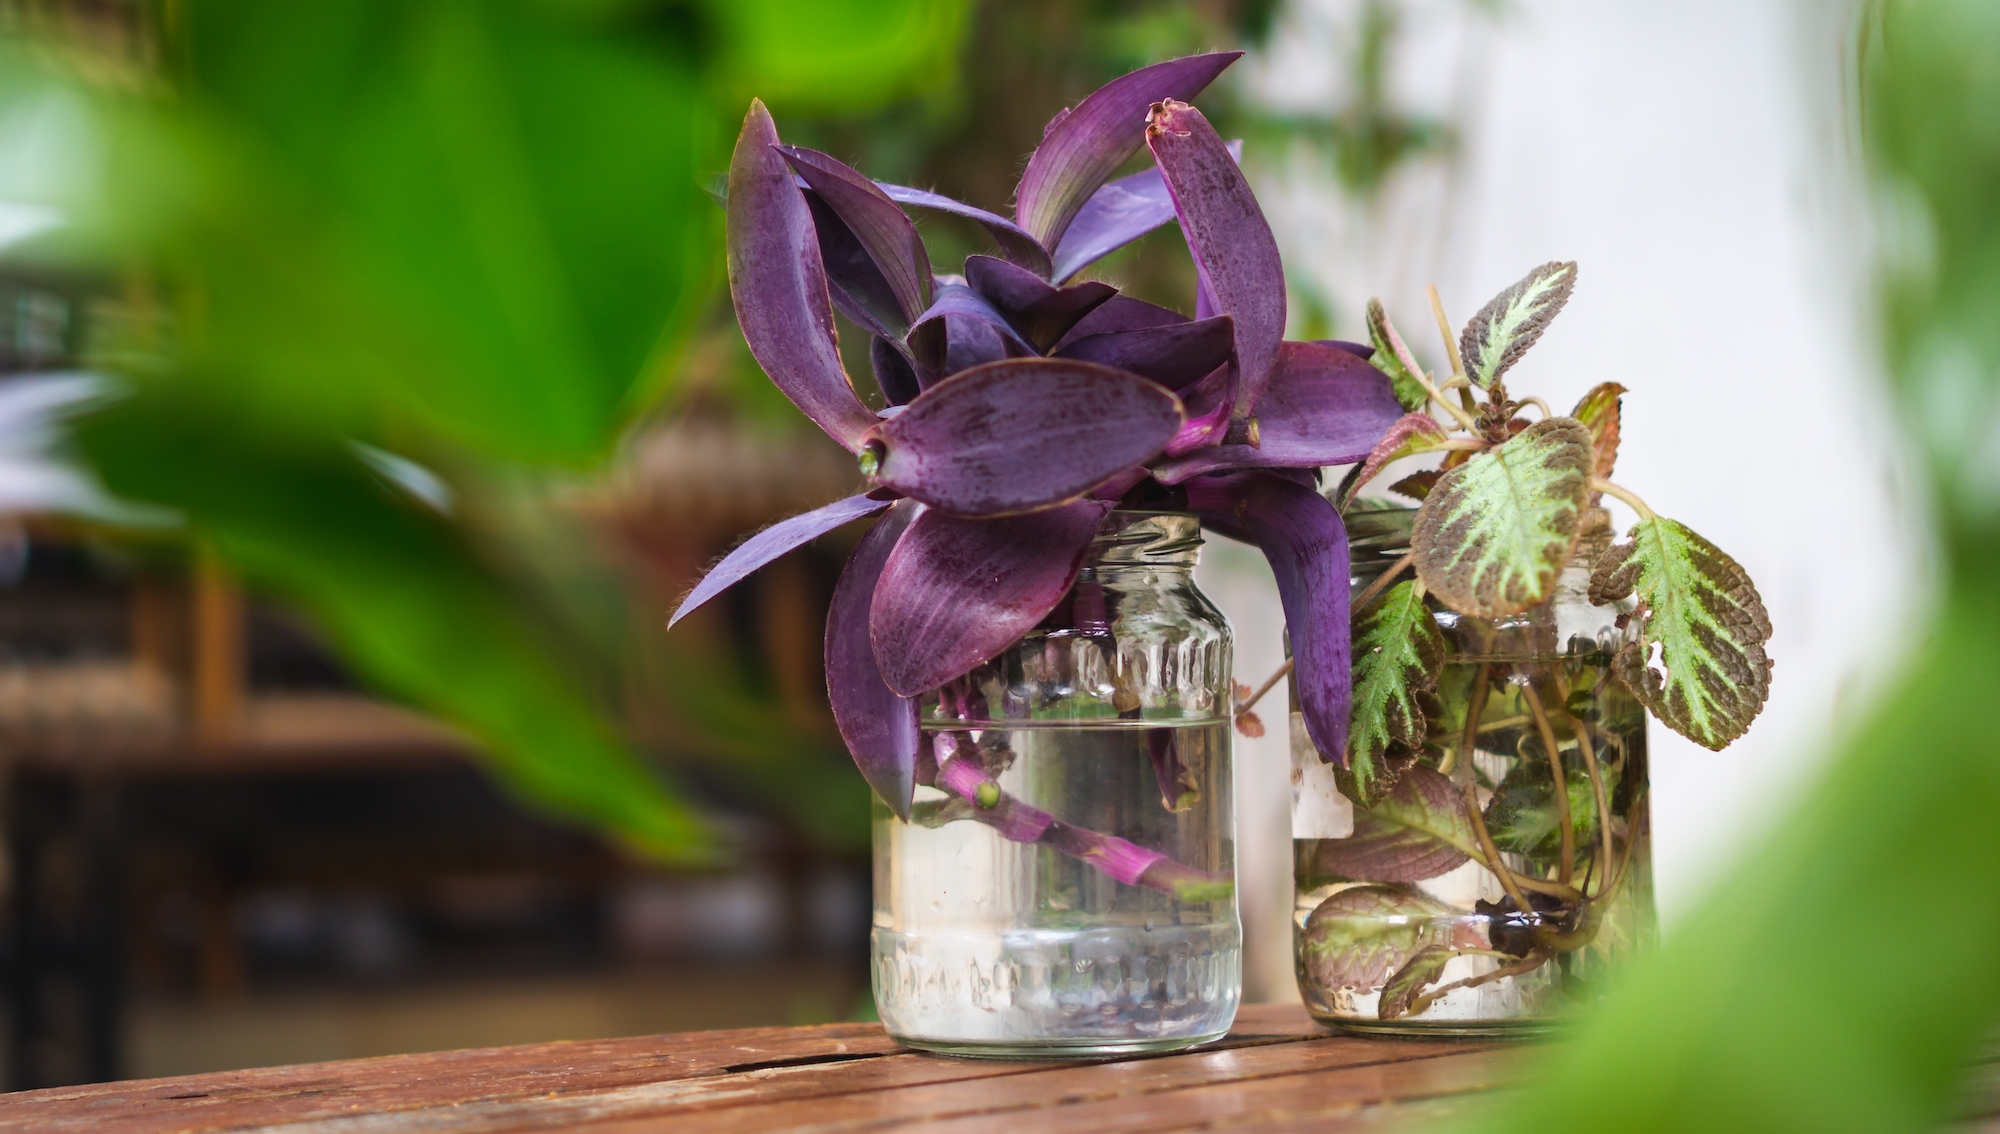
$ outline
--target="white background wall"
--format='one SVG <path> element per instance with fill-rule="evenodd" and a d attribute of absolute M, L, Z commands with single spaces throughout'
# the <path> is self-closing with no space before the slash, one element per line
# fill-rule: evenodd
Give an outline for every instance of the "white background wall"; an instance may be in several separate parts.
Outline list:
<path fill-rule="evenodd" d="M 1618 481 L 1728 550 L 1755 577 L 1775 623 L 1773 696 L 1748 737 L 1712 754 L 1655 725 L 1651 736 L 1659 900 L 1668 931 L 1734 854 L 1747 852 L 1895 664 L 1922 603 L 1927 561 L 1876 374 L 1864 282 L 1863 215 L 1853 177 L 1843 56 L 1851 23 L 1846 4 L 1689 0 L 1676 4 L 1571 0 L 1515 0 L 1497 20 L 1458 0 L 1411 0 L 1396 55 L 1397 98 L 1457 122 L 1463 139 L 1454 159 L 1417 163 L 1368 205 L 1342 197 L 1322 154 L 1246 155 L 1293 275 L 1334 300 L 1340 333 L 1357 338 L 1361 305 L 1375 291 L 1428 362 L 1442 355 L 1420 289 L 1434 279 L 1458 321 L 1541 261 L 1577 259 L 1580 283 L 1569 307 L 1509 381 L 1516 394 L 1539 393 L 1560 410 L 1600 380 L 1628 386 Z M 1283 702 L 1268 705 L 1269 737 L 1239 743 L 1241 858 L 1252 998 L 1290 997 L 1288 906 L 1289 835 Z M 1291 0 L 1267 53 L 1243 64 L 1252 96 L 1274 107 L 1322 107 L 1342 97 L 1344 51 L 1361 0 Z M 1239 678 L 1256 684 L 1276 662 L 1280 612 L 1254 553 L 1212 540 L 1202 583 L 1230 615 L 1239 635 Z"/>

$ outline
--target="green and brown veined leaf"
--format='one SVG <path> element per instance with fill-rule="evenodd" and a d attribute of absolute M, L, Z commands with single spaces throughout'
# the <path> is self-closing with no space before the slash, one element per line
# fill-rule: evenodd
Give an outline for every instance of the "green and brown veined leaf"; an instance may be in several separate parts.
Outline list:
<path fill-rule="evenodd" d="M 1341 484 L 1337 504 L 1345 508 L 1359 491 L 1391 461 L 1442 449 L 1449 440 L 1448 433 L 1432 418 L 1424 412 L 1411 412 L 1396 420 L 1364 460 Z"/>
<path fill-rule="evenodd" d="M 1376 350 L 1370 361 L 1389 376 L 1395 396 L 1404 409 L 1413 413 L 1423 411 L 1429 400 L 1428 390 L 1403 364 L 1392 344 L 1392 333 L 1384 307 L 1379 299 L 1371 299 L 1367 307 L 1366 318 L 1371 344 Z"/>
<path fill-rule="evenodd" d="M 1421 763 L 1408 767 L 1383 799 L 1372 807 L 1356 806 L 1354 832 L 1346 838 L 1320 840 L 1307 873 L 1339 879 L 1373 882 L 1413 882 L 1435 877 L 1479 856 L 1477 842 L 1461 796 L 1447 777 Z"/>
<path fill-rule="evenodd" d="M 1370 989 L 1379 985 L 1427 943 L 1435 928 L 1433 919 L 1448 918 L 1454 913 L 1451 907 L 1403 886 L 1368 885 L 1345 888 L 1322 902 L 1306 919 L 1300 959 L 1321 987 Z"/>
<path fill-rule="evenodd" d="M 1346 766 L 1335 770 L 1342 792 L 1364 807 L 1378 804 L 1422 748 L 1429 718 L 1436 713 L 1437 675 L 1447 647 L 1414 580 L 1395 585 L 1354 619 L 1352 632 L 1353 702 Z"/>
<path fill-rule="evenodd" d="M 1393 975 L 1383 987 L 1377 1009 L 1378 1019 L 1391 1020 L 1407 1014 L 1418 996 L 1441 977 L 1445 968 L 1457 954 L 1445 945 L 1431 944 L 1423 947 Z"/>
<path fill-rule="evenodd" d="M 1398 480 L 1389 486 L 1390 491 L 1410 499 L 1420 502 L 1425 499 L 1442 475 L 1442 470 L 1423 470 Z"/>
<path fill-rule="evenodd" d="M 1490 300 L 1465 326 L 1460 336 L 1460 350 L 1467 377 L 1482 388 L 1492 387 L 1538 339 L 1569 298 L 1576 279 L 1576 262 L 1549 262 L 1534 269 L 1521 280 Z"/>
<path fill-rule="evenodd" d="M 1533 749 L 1500 781 L 1485 811 L 1485 821 L 1495 845 L 1502 851 L 1522 854 L 1550 863 L 1560 851 L 1560 811 L 1556 802 L 1550 765 L 1538 739 L 1530 739 L 1522 745 Z M 1573 749 L 1564 759 L 1575 846 L 1588 850 L 1597 840 L 1598 820 L 1596 799 L 1587 771 Z M 1615 766 L 1602 767 L 1607 799 L 1615 794 L 1619 773 Z"/>
<path fill-rule="evenodd" d="M 1559 417 L 1540 420 L 1500 445 L 1443 474 L 1426 497 L 1414 521 L 1411 544 L 1419 577 L 1433 594 L 1457 611 L 1489 619 L 1528 609 L 1544 601 L 1575 546 L 1587 495 L 1591 457 L 1589 432 L 1574 419 Z"/>
<path fill-rule="evenodd" d="M 1605 382 L 1593 388 L 1579 401 L 1572 414 L 1592 435 L 1593 477 L 1609 480 L 1612 475 L 1620 440 L 1621 400 L 1626 387 L 1614 382 Z M 1592 507 L 1599 502 L 1602 493 L 1592 491 L 1589 498 Z"/>
<path fill-rule="evenodd" d="M 1640 634 L 1613 658 L 1613 671 L 1654 715 L 1678 732 L 1712 750 L 1719 750 L 1743 734 L 1762 708 L 1768 693 L 1771 662 L 1763 648 L 1773 632 L 1767 610 L 1746 570 L 1710 542 L 1674 520 L 1656 516 L 1641 520 L 1632 530 L 1629 541 L 1612 547 L 1599 559 L 1590 581 L 1590 601 L 1602 605 L 1636 594 L 1640 604 Z"/>

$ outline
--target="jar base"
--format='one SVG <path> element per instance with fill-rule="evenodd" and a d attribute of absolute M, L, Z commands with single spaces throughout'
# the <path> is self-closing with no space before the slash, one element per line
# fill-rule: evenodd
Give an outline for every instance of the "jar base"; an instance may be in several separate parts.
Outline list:
<path fill-rule="evenodd" d="M 1179 1051 L 1214 1042 L 1228 1035 L 1226 1030 L 1191 1036 L 1124 1039 L 1104 1038 L 1051 1039 L 1012 1041 L 958 1041 L 889 1034 L 894 1041 L 908 1048 L 951 1057 L 1000 1060 L 1084 1060 Z"/>

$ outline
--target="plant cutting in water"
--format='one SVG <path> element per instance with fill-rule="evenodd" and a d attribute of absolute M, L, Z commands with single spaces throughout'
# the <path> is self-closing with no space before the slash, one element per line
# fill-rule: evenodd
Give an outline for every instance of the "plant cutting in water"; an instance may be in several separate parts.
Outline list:
<path fill-rule="evenodd" d="M 1008 755 L 945 733 L 923 740 L 918 697 L 947 687 L 1036 627 L 1069 593 L 1087 551 L 1115 508 L 1193 512 L 1212 530 L 1260 546 L 1276 571 L 1298 661 L 1308 727 L 1326 751 L 1344 750 L 1349 717 L 1347 544 L 1339 512 L 1316 488 L 1318 467 L 1362 460 L 1403 413 L 1388 376 L 1367 362 L 1370 346 L 1282 341 L 1287 297 L 1276 243 L 1231 149 L 1189 101 L 1238 56 L 1233 51 L 1171 60 L 1116 79 L 1053 119 L 1020 177 L 1012 219 L 929 192 L 875 182 L 824 153 L 782 144 L 765 106 L 753 101 L 733 155 L 725 198 L 730 286 L 745 339 L 768 376 L 806 415 L 855 455 L 871 489 L 756 534 L 717 564 L 678 608 L 676 620 L 764 564 L 848 522 L 882 514 L 851 554 L 833 597 L 824 649 L 830 701 L 838 727 L 865 779 L 897 816 L 911 821 L 914 787 L 935 786 L 949 798 L 913 818 L 920 823 L 978 820 L 1012 841 L 1043 844 L 1125 882 L 1205 901 L 1223 884 L 1119 838 L 1067 825 L 1007 795 L 992 774 Z M 1200 280 L 1195 318 L 1121 295 L 1108 282 L 1071 280 L 1101 256 L 1177 219 Z M 906 206 L 975 219 L 994 237 L 999 255 L 971 255 L 958 274 L 938 274 Z M 888 408 L 870 410 L 844 371 L 836 346 L 835 307 L 869 334 L 873 378 Z M 1183 789 L 1169 729 L 1150 752 L 1170 810 Z M 1144 145 L 1153 167 L 1111 179 Z M 950 708 L 977 721 L 978 706 L 961 697 Z"/>
<path fill-rule="evenodd" d="M 1420 367 L 1377 301 L 1368 310 L 1375 355 L 1407 412 L 1334 493 L 1344 510 L 1369 506 L 1355 494 L 1395 459 L 1442 451 L 1441 467 L 1399 479 L 1389 490 L 1420 502 L 1409 529 L 1408 548 L 1355 597 L 1352 722 L 1343 747 L 1318 747 L 1354 812 L 1351 836 L 1316 840 L 1301 849 L 1301 890 L 1340 883 L 1306 919 L 1300 952 L 1305 969 L 1325 988 L 1380 988 L 1379 1020 L 1416 1016 L 1450 992 L 1558 966 L 1592 944 L 1630 876 L 1644 821 L 1643 710 L 1711 750 L 1742 736 L 1764 704 L 1769 682 L 1769 618 L 1747 573 L 1714 545 L 1610 480 L 1619 442 L 1622 386 L 1607 382 L 1589 391 L 1568 416 L 1555 416 L 1540 398 L 1511 396 L 1505 377 L 1565 304 L 1577 278 L 1575 263 L 1546 263 L 1494 298 L 1454 337 L 1434 288 L 1429 294 L 1453 373 L 1440 383 Z M 1588 574 L 1588 604 L 1625 609 L 1604 641 L 1563 642 L 1552 599 L 1580 540 L 1597 537 L 1606 545 Z M 1505 898 L 1477 903 L 1475 916 L 1460 917 L 1416 886 L 1473 862 L 1492 874 Z M 1624 543 L 1611 544 L 1600 497 L 1621 499 L 1639 514 Z M 1466 954 L 1490 957 L 1489 971 L 1440 984 L 1447 963 Z"/>

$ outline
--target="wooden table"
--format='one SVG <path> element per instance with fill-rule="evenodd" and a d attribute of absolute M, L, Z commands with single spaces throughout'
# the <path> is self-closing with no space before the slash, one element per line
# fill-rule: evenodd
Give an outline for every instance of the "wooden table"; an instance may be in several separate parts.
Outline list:
<path fill-rule="evenodd" d="M 1493 1043 L 1366 1039 L 1329 1033 L 1294 1005 L 1246 1006 L 1227 1039 L 1193 1052 L 1081 1064 L 949 1059 L 907 1051 L 870 1023 L 719 1031 L 401 1056 L 43 1090 L 0 1096 L 0 1131 L 153 1134 L 258 1130 L 286 1134 L 483 1134 L 580 1128 L 591 1134 L 892 1129 L 918 1126 L 956 1131 L 1165 1131 L 1222 1126 L 1234 1131 L 1295 1129 L 1306 1122 L 1323 1131 L 1373 1130 L 1399 1119 L 1445 1116 L 1488 1101 L 1475 1093 L 1509 1083 L 1519 1061 L 1516 1051 Z"/>

